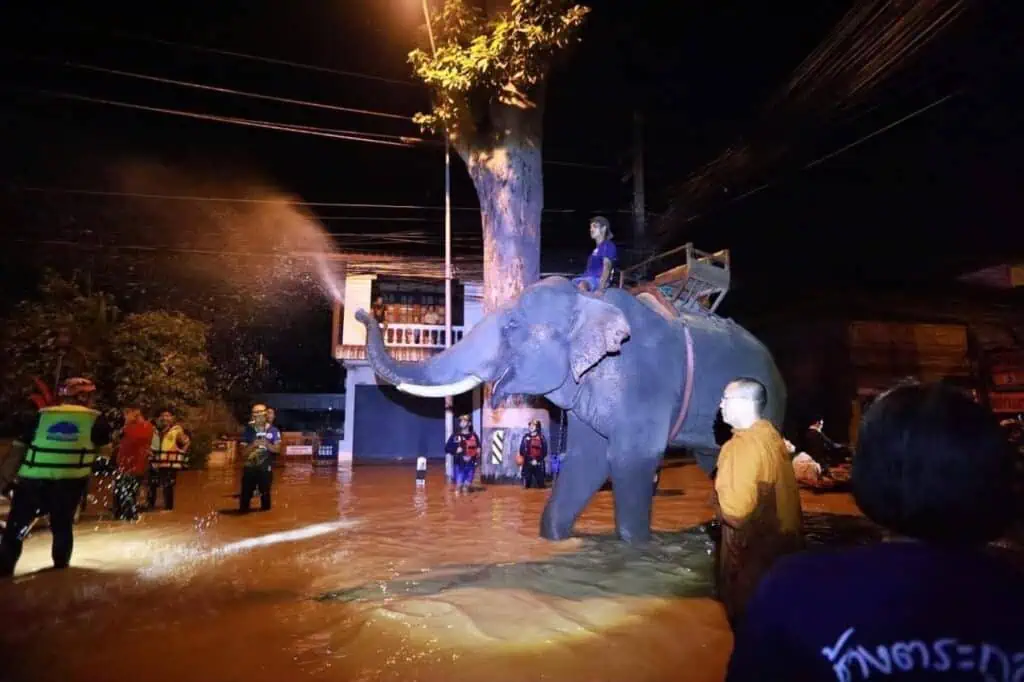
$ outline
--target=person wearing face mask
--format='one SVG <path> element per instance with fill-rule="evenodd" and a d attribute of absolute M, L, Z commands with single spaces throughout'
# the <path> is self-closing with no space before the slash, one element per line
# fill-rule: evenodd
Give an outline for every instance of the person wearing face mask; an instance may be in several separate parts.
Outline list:
<path fill-rule="evenodd" d="M 475 476 L 476 467 L 478 463 L 481 449 L 479 438 L 473 429 L 471 417 L 467 414 L 458 417 L 458 430 L 451 436 L 446 444 L 445 452 L 453 456 L 453 472 L 454 484 L 457 492 L 468 493 Z"/>
<path fill-rule="evenodd" d="M 155 509 L 158 488 L 163 490 L 164 505 L 167 510 L 174 510 L 174 491 L 178 471 L 184 469 L 190 440 L 183 427 L 176 423 L 175 415 L 170 408 L 164 408 L 159 412 L 154 433 L 152 438 L 147 503 L 149 509 Z"/>
<path fill-rule="evenodd" d="M 240 501 L 240 512 L 249 512 L 251 500 L 255 492 L 259 491 L 261 500 L 260 507 L 261 511 L 269 511 L 271 507 L 271 492 L 273 477 L 272 467 L 274 459 L 280 450 L 281 436 L 279 430 L 267 421 L 268 409 L 265 405 L 257 404 L 252 409 L 250 422 L 243 433 L 242 442 L 245 447 L 246 457 L 242 475 Z"/>
<path fill-rule="evenodd" d="M 716 509 L 721 531 L 716 563 L 719 597 L 723 603 L 730 623 L 735 629 L 742 620 L 745 606 L 761 578 L 778 558 L 801 548 L 801 506 L 797 484 L 785 442 L 774 426 L 761 415 L 768 398 L 765 387 L 755 379 L 737 378 L 726 386 L 720 406 L 724 422 L 732 427 L 733 435 L 723 446 L 719 455 L 715 486 Z"/>
<path fill-rule="evenodd" d="M 525 488 L 545 488 L 545 463 L 548 452 L 547 443 L 541 431 L 541 422 L 535 419 L 529 422 L 529 432 L 525 434 L 521 442 L 517 462 L 522 468 L 523 484 Z"/>

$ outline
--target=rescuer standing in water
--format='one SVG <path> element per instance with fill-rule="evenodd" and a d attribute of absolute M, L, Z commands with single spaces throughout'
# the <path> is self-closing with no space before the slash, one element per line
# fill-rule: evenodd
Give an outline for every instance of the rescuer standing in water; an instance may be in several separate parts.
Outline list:
<path fill-rule="evenodd" d="M 525 488 L 545 488 L 545 464 L 548 451 L 547 443 L 541 431 L 541 421 L 534 419 L 529 422 L 529 432 L 525 434 L 521 442 L 517 459 L 518 463 L 522 468 L 523 484 Z"/>
<path fill-rule="evenodd" d="M 23 542 L 36 516 L 48 515 L 52 538 L 52 558 L 55 569 L 63 569 L 69 565 L 73 549 L 73 526 L 75 511 L 84 495 L 93 464 L 101 451 L 108 457 L 112 431 L 106 419 L 92 407 L 96 389 L 92 380 L 75 377 L 67 380 L 60 392 L 61 405 L 41 409 L 31 429 L 13 443 L 11 456 L 21 459 L 11 507 L 0 543 L 0 577 L 12 576 L 21 553 Z"/>
<path fill-rule="evenodd" d="M 245 447 L 246 457 L 242 475 L 240 501 L 240 511 L 249 512 L 252 495 L 258 490 L 261 498 L 260 511 L 269 511 L 271 507 L 271 490 L 273 478 L 272 468 L 274 459 L 280 450 L 281 436 L 279 430 L 267 421 L 268 407 L 257 403 L 252 409 L 251 420 L 243 432 L 242 442 Z"/>
<path fill-rule="evenodd" d="M 445 452 L 453 455 L 454 484 L 457 491 L 468 493 L 475 476 L 476 467 L 480 457 L 480 439 L 473 430 L 472 422 L 469 415 L 461 415 L 458 419 L 458 429 L 449 439 L 445 447 Z"/>
<path fill-rule="evenodd" d="M 150 510 L 155 508 L 158 488 L 163 488 L 164 505 L 167 510 L 174 510 L 174 492 L 178 471 L 184 469 L 190 440 L 183 427 L 177 424 L 173 410 L 166 408 L 159 413 L 152 439 L 151 450 L 147 505 Z"/>
<path fill-rule="evenodd" d="M 138 519 L 137 500 L 138 494 L 147 471 L 154 432 L 154 427 L 142 414 L 139 408 L 134 406 L 125 406 L 123 410 L 125 422 L 118 444 L 115 458 L 117 471 L 115 475 L 113 512 L 117 519 L 133 521 Z"/>

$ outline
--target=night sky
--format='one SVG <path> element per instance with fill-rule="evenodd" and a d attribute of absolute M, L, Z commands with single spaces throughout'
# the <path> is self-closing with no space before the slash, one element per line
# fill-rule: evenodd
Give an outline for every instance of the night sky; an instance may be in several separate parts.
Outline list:
<path fill-rule="evenodd" d="M 631 243 L 631 123 L 636 110 L 644 116 L 648 204 L 658 245 L 668 248 L 692 239 L 702 248 L 731 247 L 741 282 L 754 283 L 791 279 L 821 283 L 943 278 L 971 267 L 1024 255 L 1021 113 L 1022 47 L 1017 46 L 1021 13 L 1008 2 L 926 2 L 937 16 L 945 7 L 962 6 L 960 17 L 913 56 L 895 59 L 893 72 L 854 102 L 840 101 L 826 83 L 810 89 L 799 103 L 778 97 L 793 71 L 855 4 L 840 1 L 596 0 L 579 44 L 560 58 L 552 73 L 546 112 L 544 250 L 587 253 L 586 219 L 596 211 L 611 214 L 619 242 Z M 139 199 L 23 191 L 27 187 L 111 190 L 110 166 L 153 162 L 190 181 L 168 189 L 172 194 L 225 196 L 253 177 L 307 201 L 422 206 L 418 209 L 323 207 L 315 209 L 330 232 L 371 235 L 410 229 L 428 234 L 426 253 L 441 255 L 442 147 L 406 120 L 251 99 L 83 69 L 83 65 L 406 117 L 427 106 L 427 92 L 413 81 L 405 55 L 424 41 L 419 0 L 327 0 L 121 3 L 5 2 L 0 14 L 5 82 L 0 118 L 6 145 L 0 163 L 0 204 L 5 230 L 21 242 L 5 256 L 9 296 L 44 262 L 68 257 L 69 247 L 37 248 L 31 241 L 52 238 L 101 244 L 168 244 L 168 235 L 131 219 Z M 43 95 L 41 90 L 214 115 L 373 134 L 425 137 L 435 144 L 403 148 L 264 130 Z M 746 150 L 744 164 L 709 175 L 698 193 L 687 180 L 731 146 Z M 456 252 L 479 250 L 479 214 L 467 210 L 455 212 Z M 477 200 L 460 161 L 454 161 L 454 206 L 474 208 Z M 197 50 L 197 46 L 316 66 L 318 70 Z M 925 107 L 925 111 L 808 169 L 806 164 L 842 149 Z M 173 237 L 177 247 L 202 238 L 186 231 Z M 369 240 L 359 248 L 386 252 L 388 243 Z"/>

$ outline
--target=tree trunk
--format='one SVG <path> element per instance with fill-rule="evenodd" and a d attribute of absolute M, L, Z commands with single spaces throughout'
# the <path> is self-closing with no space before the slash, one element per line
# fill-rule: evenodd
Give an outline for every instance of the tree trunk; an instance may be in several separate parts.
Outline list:
<path fill-rule="evenodd" d="M 467 165 L 479 198 L 481 208 L 484 254 L 484 310 L 489 313 L 507 301 L 518 296 L 525 287 L 540 279 L 540 226 L 543 203 L 543 181 L 540 149 L 526 143 L 509 143 L 495 148 L 473 151 Z"/>
<path fill-rule="evenodd" d="M 539 129 L 540 113 L 537 109 L 529 111 L 500 107 L 491 111 L 493 127 L 500 132 L 494 144 L 478 144 L 461 151 L 479 198 L 482 222 L 484 253 L 484 311 L 490 313 L 507 301 L 516 297 L 540 277 L 540 247 L 543 200 L 542 160 Z M 514 457 L 530 419 L 539 418 L 546 423 L 546 411 L 543 419 L 534 401 L 513 395 L 496 408 L 490 406 L 490 385 L 484 391 L 483 463 L 482 474 L 486 480 L 512 478 L 519 472 Z M 493 432 L 500 429 L 505 431 L 505 447 L 501 463 L 495 462 L 491 450 Z"/>

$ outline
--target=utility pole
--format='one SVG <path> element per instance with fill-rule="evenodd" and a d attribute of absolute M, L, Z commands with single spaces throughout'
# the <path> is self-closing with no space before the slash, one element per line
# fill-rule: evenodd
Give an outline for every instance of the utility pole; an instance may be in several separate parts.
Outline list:
<path fill-rule="evenodd" d="M 647 258 L 646 217 L 645 203 L 644 162 L 643 151 L 644 147 L 643 132 L 643 118 L 640 110 L 635 110 L 633 117 L 633 171 L 632 171 L 634 190 L 633 215 L 634 227 L 634 249 L 637 253 L 637 259 L 640 263 Z M 637 274 L 643 278 L 646 274 L 645 269 Z"/>
<path fill-rule="evenodd" d="M 452 278 L 451 255 L 451 211 L 450 140 L 446 130 L 445 139 L 445 203 L 444 248 L 445 310 L 445 323 L 444 342 L 446 348 L 452 346 Z M 445 435 L 446 439 L 450 437 L 453 429 L 453 398 L 449 396 L 444 398 L 445 404 Z M 432 52 L 436 56 L 436 46 L 432 29 L 430 14 L 427 0 L 422 0 L 422 6 Z"/>

